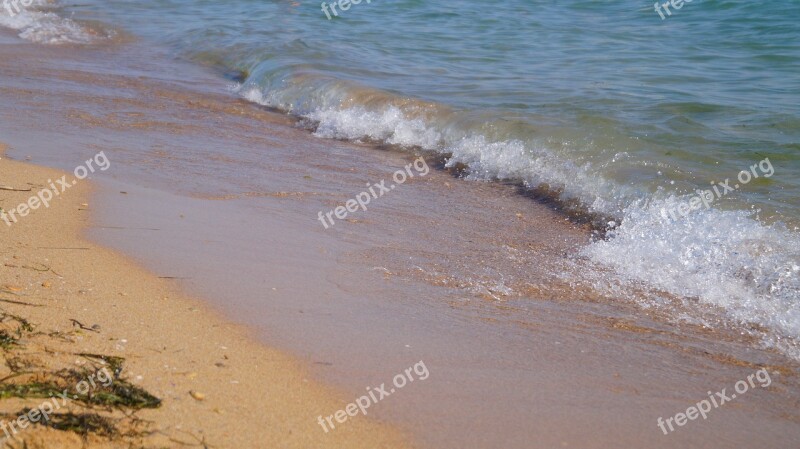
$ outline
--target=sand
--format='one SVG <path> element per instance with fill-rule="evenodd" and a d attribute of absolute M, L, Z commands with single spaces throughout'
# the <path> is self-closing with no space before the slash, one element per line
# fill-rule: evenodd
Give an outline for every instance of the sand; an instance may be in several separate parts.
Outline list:
<path fill-rule="evenodd" d="M 82 239 L 81 232 L 90 222 L 90 181 L 81 181 L 58 197 L 49 208 L 39 208 L 9 227 L 2 221 L 0 244 L 0 309 L 5 315 L 3 325 L 17 341 L 5 347 L 0 375 L 3 387 L 63 378 L 64 369 L 93 372 L 105 365 L 102 359 L 77 355 L 86 353 L 125 358 L 120 378 L 162 400 L 160 408 L 136 410 L 125 406 L 119 410 L 71 401 L 56 413 L 90 414 L 111 419 L 110 437 L 97 430 L 82 436 L 72 431 L 54 430 L 38 424 L 20 430 L 5 446 L 30 448 L 171 447 L 391 448 L 408 446 L 399 432 L 359 415 L 326 435 L 316 421 L 317 416 L 345 407 L 343 396 L 314 382 L 292 358 L 255 342 L 247 331 L 218 317 L 200 303 L 177 292 L 169 279 L 161 279 L 120 255 Z M 8 210 L 27 200 L 50 179 L 59 179 L 64 173 L 4 158 L 0 162 L 0 184 L 18 189 L 34 188 L 33 192 L 0 190 L 0 207 Z M 0 401 L 0 413 L 13 420 L 25 407 L 36 408 L 47 399 L 31 397 Z M 14 334 L 21 322 L 11 316 L 29 321 L 34 329 Z"/>

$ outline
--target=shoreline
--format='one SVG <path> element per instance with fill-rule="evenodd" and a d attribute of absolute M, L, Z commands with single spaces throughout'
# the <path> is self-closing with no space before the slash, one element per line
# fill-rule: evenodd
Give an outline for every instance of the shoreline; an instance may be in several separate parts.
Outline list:
<path fill-rule="evenodd" d="M 202 303 L 180 293 L 173 285 L 109 250 L 84 240 L 80 235 L 91 223 L 90 183 L 80 183 L 46 209 L 39 209 L 3 232 L 2 312 L 24 318 L 35 328 L 4 351 L 3 377 L 16 374 L 7 370 L 11 360 L 26 367 L 24 377 L 15 376 L 14 384 L 25 385 L 21 378 L 40 381 L 65 369 L 108 365 L 76 354 L 101 354 L 108 360 L 123 357 L 120 380 L 145 390 L 162 400 L 160 408 L 150 409 L 125 408 L 109 413 L 76 400 L 64 407 L 75 414 L 90 413 L 116 420 L 123 418 L 122 410 L 144 421 L 133 423 L 129 419 L 117 424 L 119 432 L 151 422 L 138 430 L 136 438 L 113 434 L 111 438 L 89 432 L 85 446 L 74 432 L 58 431 L 38 425 L 14 435 L 20 440 L 7 447 L 16 447 L 24 440 L 28 447 L 126 447 L 130 442 L 147 448 L 184 442 L 190 447 L 252 447 L 254 440 L 273 447 L 410 447 L 399 432 L 372 421 L 372 417 L 360 417 L 325 435 L 310 417 L 310 410 L 324 412 L 341 408 L 343 394 L 317 384 L 295 360 L 252 339 L 251 332 L 215 314 Z M 45 179 L 62 176 L 62 172 L 4 158 L 0 162 L 4 185 L 37 185 Z M 44 399 L 32 396 L 1 401 L 0 409 L 5 417 L 25 407 L 34 407 Z M 0 205 L 7 207 L 29 198 L 29 192 L 0 191 Z"/>
<path fill-rule="evenodd" d="M 141 56 L 137 47 L 124 46 L 121 57 L 109 49 L 44 48 L 23 44 L 0 48 L 1 53 L 27 63 L 1 67 L 0 99 L 20 108 L 0 125 L 15 144 L 14 157 L 35 156 L 35 163 L 69 168 L 102 148 L 115 166 L 95 182 L 99 187 L 89 203 L 97 215 L 86 236 L 162 276 L 176 278 L 162 283 L 204 300 L 205 308 L 222 314 L 268 347 L 277 348 L 312 378 L 335 387 L 349 401 L 418 360 L 428 363 L 432 376 L 370 411 L 370 416 L 410 431 L 423 448 L 496 447 L 499 440 L 508 448 L 575 446 L 590 448 L 625 446 L 672 447 L 738 439 L 777 448 L 796 435 L 798 418 L 791 409 L 798 392 L 795 366 L 772 352 L 755 350 L 735 334 L 678 322 L 594 291 L 575 250 L 588 239 L 589 231 L 525 197 L 510 185 L 465 182 L 437 169 L 405 185 L 350 222 L 325 230 L 316 219 L 319 210 L 330 210 L 410 161 L 408 156 L 353 143 L 322 140 L 291 126 L 290 120 L 223 93 L 222 82 L 188 66 Z M 774 385 L 715 415 L 727 418 L 664 438 L 654 420 L 694 403 L 707 390 L 730 384 L 763 366 L 776 370 Z M 346 406 L 345 402 L 309 411 L 310 435 L 323 433 L 315 418 Z M 613 418 L 596 413 L 611 408 L 620 411 Z M 766 435 L 752 433 L 752 427 L 776 430 Z"/>

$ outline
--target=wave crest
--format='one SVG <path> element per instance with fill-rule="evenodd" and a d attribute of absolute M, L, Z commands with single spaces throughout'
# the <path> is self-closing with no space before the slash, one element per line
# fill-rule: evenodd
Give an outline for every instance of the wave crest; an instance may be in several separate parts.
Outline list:
<path fill-rule="evenodd" d="M 604 166 L 624 163 L 630 156 L 623 151 L 607 161 L 581 159 L 579 150 L 564 151 L 565 143 L 501 120 L 487 120 L 440 106 L 355 87 L 345 82 L 308 76 L 295 77 L 274 73 L 238 87 L 239 93 L 251 101 L 291 113 L 304 119 L 318 137 L 327 138 L 376 141 L 435 152 L 447 157 L 447 167 L 466 166 L 466 176 L 471 179 L 513 181 L 533 190 L 544 190 L 564 205 L 577 204 L 583 212 L 608 220 L 605 238 L 589 243 L 583 254 L 604 269 L 612 268 L 624 284 L 642 286 L 654 294 L 642 298 L 641 290 L 630 298 L 643 304 L 656 301 L 665 293 L 693 305 L 716 308 L 720 324 L 733 322 L 748 328 L 765 328 L 764 343 L 800 360 L 800 239 L 797 232 L 780 224 L 766 225 L 747 211 L 699 210 L 672 222 L 661 213 L 663 208 L 670 210 L 687 201 L 689 196 L 678 197 L 663 187 L 651 192 L 644 187 L 612 180 L 604 175 Z"/>
<path fill-rule="evenodd" d="M 51 11 L 44 11 L 37 9 L 52 6 L 47 1 L 39 1 L 15 14 L 0 5 L 0 26 L 19 31 L 19 37 L 36 43 L 52 45 L 65 44 L 87 44 L 92 42 L 97 38 L 97 34 L 80 25 L 71 19 L 62 17 Z"/>

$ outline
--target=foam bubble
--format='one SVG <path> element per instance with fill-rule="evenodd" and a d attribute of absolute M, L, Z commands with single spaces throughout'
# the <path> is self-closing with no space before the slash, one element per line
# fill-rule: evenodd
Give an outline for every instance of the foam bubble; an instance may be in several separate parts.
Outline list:
<path fill-rule="evenodd" d="M 19 37 L 37 43 L 55 45 L 69 43 L 84 44 L 92 42 L 93 36 L 82 27 L 71 19 L 62 17 L 55 13 L 36 10 L 34 6 L 45 6 L 47 2 L 41 1 L 12 15 L 7 9 L 0 7 L 0 26 L 19 31 Z"/>

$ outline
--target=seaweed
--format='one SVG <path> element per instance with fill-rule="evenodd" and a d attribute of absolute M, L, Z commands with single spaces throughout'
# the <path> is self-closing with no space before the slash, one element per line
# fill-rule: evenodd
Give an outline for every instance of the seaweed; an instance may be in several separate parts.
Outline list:
<path fill-rule="evenodd" d="M 29 333 L 33 332 L 34 328 L 26 319 L 0 310 L 0 323 L 8 327 L 4 329 L 0 329 L 0 348 L 7 350 L 14 346 L 19 346 L 19 339 L 21 339 L 25 333 Z M 6 325 L 10 321 L 16 322 L 16 328 Z"/>
<path fill-rule="evenodd" d="M 99 360 L 103 362 L 109 366 L 114 374 L 114 378 L 119 378 L 126 358 L 115 356 L 110 356 L 98 354 L 86 353 L 77 353 L 76 355 L 92 360 Z"/>
<path fill-rule="evenodd" d="M 0 382 L 0 400 L 12 397 L 21 398 L 48 398 L 66 394 L 72 400 L 88 406 L 95 406 L 106 407 L 110 409 L 130 409 L 137 410 L 145 408 L 158 408 L 161 404 L 161 400 L 140 387 L 136 386 L 121 378 L 114 379 L 110 384 L 104 385 L 98 382 L 84 393 L 78 392 L 78 384 L 82 382 L 89 384 L 89 379 L 94 379 L 94 373 L 88 370 L 63 369 L 54 373 L 37 373 L 39 378 L 44 377 L 44 380 L 34 380 L 24 383 L 10 383 L 4 382 L 10 378 L 32 373 L 21 373 L 7 377 Z"/>
<path fill-rule="evenodd" d="M 17 339 L 13 337 L 9 334 L 7 330 L 0 330 L 0 348 L 6 349 L 10 349 L 12 346 L 17 345 Z"/>
<path fill-rule="evenodd" d="M 61 431 L 66 431 L 73 432 L 83 437 L 87 437 L 90 434 L 111 438 L 118 436 L 120 434 L 117 428 L 115 420 L 93 413 L 76 413 L 69 412 L 65 413 L 54 413 L 49 415 L 48 419 L 42 419 L 35 423 L 39 425 Z M 26 415 L 34 409 L 26 407 L 15 414 L 6 414 L 5 417 L 12 419 L 18 416 Z"/>

